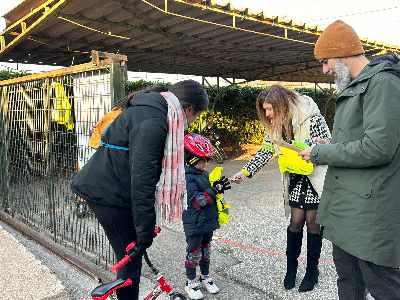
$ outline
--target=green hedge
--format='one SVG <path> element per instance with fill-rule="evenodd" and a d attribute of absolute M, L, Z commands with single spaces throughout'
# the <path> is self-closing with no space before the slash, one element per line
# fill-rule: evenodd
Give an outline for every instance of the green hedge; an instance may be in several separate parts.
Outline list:
<path fill-rule="evenodd" d="M 315 89 L 305 88 L 298 88 L 294 90 L 301 94 L 307 95 L 314 99 L 320 110 L 322 115 L 324 116 L 329 127 L 332 130 L 336 99 L 337 96 L 335 88 L 325 89 L 318 89 L 315 94 Z"/>
<path fill-rule="evenodd" d="M 262 90 L 261 88 L 233 86 L 228 87 L 224 87 L 222 92 L 219 98 L 212 97 L 212 89 L 208 88 L 208 92 L 211 96 L 210 113 L 214 112 L 214 118 L 213 122 L 216 133 L 220 136 L 220 140 L 223 146 L 231 146 L 243 144 L 261 143 L 264 135 L 263 131 L 263 127 L 259 121 L 255 104 L 256 99 L 258 95 Z"/>
<path fill-rule="evenodd" d="M 27 75 L 27 73 L 26 72 L 18 71 L 0 70 L 0 81 L 5 80 L 11 79 L 17 77 L 21 77 Z"/>
<path fill-rule="evenodd" d="M 203 125 L 212 123 L 213 131 L 217 134 L 222 145 L 227 152 L 238 152 L 241 144 L 261 144 L 264 134 L 263 126 L 259 123 L 255 102 L 258 95 L 263 89 L 258 87 L 242 87 L 236 86 L 223 87 L 219 98 L 215 97 L 216 87 L 206 87 L 207 91 L 210 96 L 210 103 L 209 110 L 205 112 L 200 120 L 189 128 L 190 131 L 194 131 Z M 326 119 L 329 127 L 332 128 L 334 111 L 335 95 L 333 89 L 319 89 L 315 92 L 313 88 L 300 88 L 295 90 L 301 94 L 305 94 L 313 98 L 319 107 Z M 152 82 L 141 80 L 127 83 L 127 92 L 134 90 L 142 89 L 156 84 L 169 85 L 169 83 L 161 82 Z"/>
<path fill-rule="evenodd" d="M 150 87 L 155 86 L 169 86 L 172 84 L 168 82 L 153 81 L 139 80 L 137 81 L 127 81 L 125 87 L 126 93 L 128 93 L 134 91 L 144 90 Z"/>

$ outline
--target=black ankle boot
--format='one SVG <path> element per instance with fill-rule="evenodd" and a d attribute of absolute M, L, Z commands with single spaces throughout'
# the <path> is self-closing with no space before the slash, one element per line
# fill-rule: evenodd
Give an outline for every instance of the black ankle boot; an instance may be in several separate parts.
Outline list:
<path fill-rule="evenodd" d="M 303 232 L 291 232 L 288 227 L 287 232 L 287 247 L 286 251 L 287 259 L 287 269 L 286 274 L 284 280 L 284 288 L 288 290 L 294 288 L 297 271 L 298 262 L 297 259 L 300 255 L 303 235 Z"/>
<path fill-rule="evenodd" d="M 322 238 L 320 234 L 315 234 L 307 232 L 307 266 L 305 275 L 299 287 L 298 292 L 305 292 L 313 290 L 315 286 L 318 282 L 319 272 L 318 267 L 318 263 L 320 256 L 322 244 Z"/>
<path fill-rule="evenodd" d="M 319 271 L 317 266 L 316 268 L 312 269 L 308 269 L 307 267 L 305 275 L 300 285 L 298 290 L 299 292 L 303 292 L 312 291 L 317 283 L 318 283 Z"/>

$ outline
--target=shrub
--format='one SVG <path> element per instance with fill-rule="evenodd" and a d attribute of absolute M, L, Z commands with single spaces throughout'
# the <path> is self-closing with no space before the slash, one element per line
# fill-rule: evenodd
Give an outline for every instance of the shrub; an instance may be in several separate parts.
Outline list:
<path fill-rule="evenodd" d="M 194 123 L 189 127 L 189 131 L 202 131 L 204 127 L 212 127 L 211 130 L 218 135 L 222 146 L 227 152 L 239 154 L 241 148 L 240 144 L 261 144 L 263 138 L 265 133 L 263 127 L 259 121 L 255 104 L 257 96 L 264 89 L 259 87 L 242 87 L 235 85 L 224 87 L 218 91 L 218 96 L 216 87 L 205 87 L 210 97 L 210 105 L 208 110 Z M 328 126 L 332 128 L 336 96 L 333 89 L 320 89 L 316 91 L 311 88 L 298 88 L 294 90 L 301 94 L 307 95 L 314 99 L 323 115 L 325 116 Z M 140 90 L 155 85 L 170 85 L 170 83 L 156 82 L 140 80 L 133 82 L 127 82 L 126 86 L 127 92 L 134 90 Z M 210 128 L 206 128 L 205 133 L 206 136 L 210 134 Z"/>
<path fill-rule="evenodd" d="M 1 70 L 0 71 L 0 81 L 5 80 L 11 79 L 17 77 L 21 77 L 27 75 L 26 72 L 19 71 Z"/>

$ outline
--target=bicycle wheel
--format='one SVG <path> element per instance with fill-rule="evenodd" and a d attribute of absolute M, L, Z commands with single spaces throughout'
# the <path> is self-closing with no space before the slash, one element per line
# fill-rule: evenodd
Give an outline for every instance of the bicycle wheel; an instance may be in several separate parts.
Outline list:
<path fill-rule="evenodd" d="M 182 294 L 178 292 L 174 292 L 171 294 L 169 299 L 172 300 L 186 300 L 187 298 Z"/>
<path fill-rule="evenodd" d="M 218 148 L 214 146 L 214 152 L 215 154 L 213 158 L 215 162 L 222 164 L 224 160 L 224 156 L 221 150 L 221 149 Z"/>
<path fill-rule="evenodd" d="M 118 299 L 115 293 L 114 293 L 110 295 L 109 298 L 111 300 L 118 300 Z"/>

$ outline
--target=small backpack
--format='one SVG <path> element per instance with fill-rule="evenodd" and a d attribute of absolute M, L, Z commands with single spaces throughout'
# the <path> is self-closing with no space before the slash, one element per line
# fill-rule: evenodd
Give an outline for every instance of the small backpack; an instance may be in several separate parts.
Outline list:
<path fill-rule="evenodd" d="M 101 146 L 106 146 L 110 144 L 103 144 L 101 140 L 110 124 L 114 121 L 114 119 L 118 117 L 124 110 L 122 107 L 115 107 L 110 111 L 105 114 L 92 128 L 89 134 L 89 146 L 96 149 Z"/>

